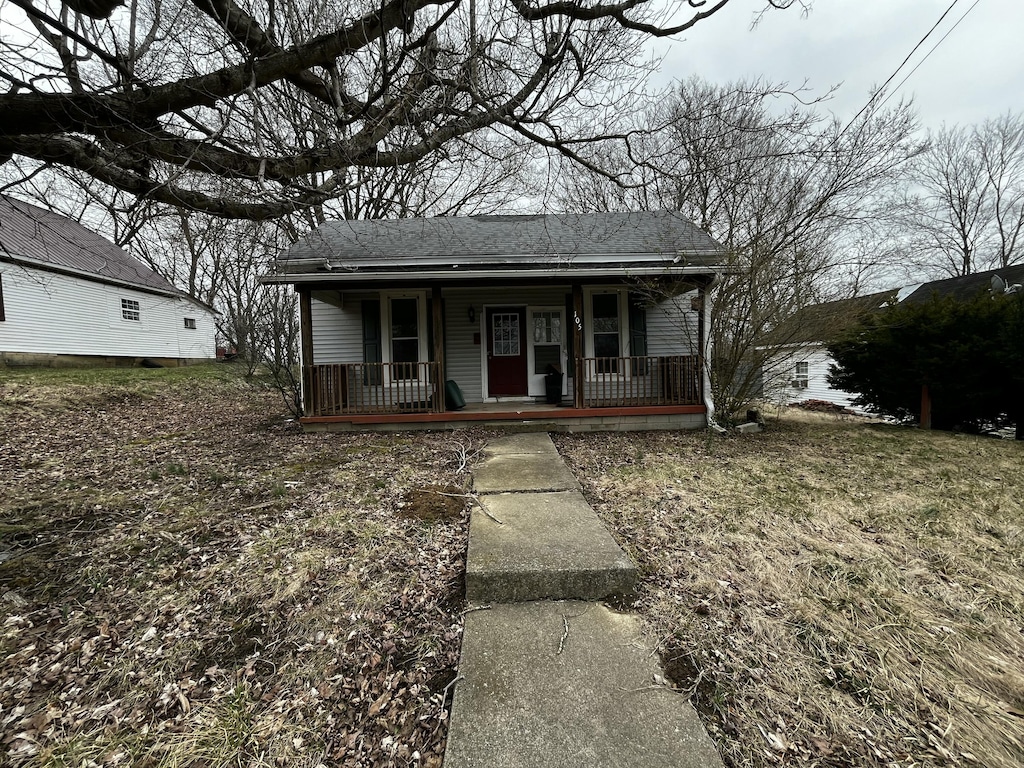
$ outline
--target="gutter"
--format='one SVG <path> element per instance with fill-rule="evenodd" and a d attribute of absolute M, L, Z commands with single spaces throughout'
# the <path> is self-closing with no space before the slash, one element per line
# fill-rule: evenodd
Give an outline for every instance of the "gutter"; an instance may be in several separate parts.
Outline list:
<path fill-rule="evenodd" d="M 711 380 L 711 363 L 713 352 L 713 345 L 710 332 L 711 309 L 710 293 L 722 280 L 721 272 L 715 272 L 705 289 L 701 310 L 703 316 L 702 321 L 705 333 L 703 356 L 705 363 L 702 367 L 704 401 L 708 428 L 719 434 L 723 434 L 727 431 L 715 420 L 716 411 L 712 393 Z"/>
<path fill-rule="evenodd" d="M 546 277 L 552 277 L 570 280 L 583 277 L 662 276 L 707 275 L 716 267 L 697 266 L 675 267 L 671 265 L 653 265 L 645 267 L 629 267 L 617 269 L 601 268 L 580 269 L 568 268 L 546 268 L 532 269 L 517 268 L 490 270 L 465 270 L 455 267 L 445 270 L 422 271 L 412 270 L 404 272 L 388 271 L 367 272 L 335 271 L 295 274 L 266 275 L 260 278 L 260 282 L 266 284 L 289 284 L 335 282 L 343 281 L 349 283 L 372 282 L 406 279 L 458 282 L 462 280 Z"/>

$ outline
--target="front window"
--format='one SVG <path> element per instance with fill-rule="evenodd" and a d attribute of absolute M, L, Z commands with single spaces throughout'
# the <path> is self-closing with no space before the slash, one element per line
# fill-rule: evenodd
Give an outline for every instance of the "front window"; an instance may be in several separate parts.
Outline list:
<path fill-rule="evenodd" d="M 594 356 L 598 358 L 597 365 L 597 373 L 617 373 L 619 369 L 619 360 L 621 349 L 619 306 L 619 298 L 617 293 L 607 293 L 605 294 L 594 294 L 592 298 L 592 312 Z"/>
<path fill-rule="evenodd" d="M 392 379 L 412 379 L 417 378 L 418 364 L 420 360 L 420 337 L 418 300 L 414 298 L 394 298 L 390 300 L 391 329 L 391 362 L 394 363 L 392 375 Z"/>

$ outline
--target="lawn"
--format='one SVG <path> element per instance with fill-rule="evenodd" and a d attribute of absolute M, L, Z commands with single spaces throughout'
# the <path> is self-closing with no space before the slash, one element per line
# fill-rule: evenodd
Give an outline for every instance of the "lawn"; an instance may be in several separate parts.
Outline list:
<path fill-rule="evenodd" d="M 439 766 L 462 629 L 466 504 L 459 496 L 469 479 L 464 459 L 478 448 L 472 435 L 305 435 L 285 417 L 279 394 L 247 384 L 230 366 L 205 366 L 186 370 L 0 371 L 0 743 L 0 764 L 19 766 L 149 765 L 154 766 Z"/>
<path fill-rule="evenodd" d="M 789 414 L 760 434 L 721 438 L 697 433 L 556 436 L 556 441 L 596 510 L 641 569 L 641 585 L 636 603 L 673 683 L 691 698 L 729 766 L 974 766 L 1020 768 L 1024 755 L 1024 443 L 912 429 L 819 415 Z"/>
<path fill-rule="evenodd" d="M 16 766 L 439 766 L 462 629 L 467 486 L 472 459 L 492 433 L 306 436 L 285 417 L 279 395 L 244 382 L 229 366 L 188 370 L 0 371 L 0 763 Z M 758 435 L 720 437 L 694 432 L 554 436 L 590 501 L 640 567 L 642 583 L 635 603 L 675 685 L 691 697 L 729 766 L 1021 766 L 1024 756 L 1024 444 L 793 413 Z"/>

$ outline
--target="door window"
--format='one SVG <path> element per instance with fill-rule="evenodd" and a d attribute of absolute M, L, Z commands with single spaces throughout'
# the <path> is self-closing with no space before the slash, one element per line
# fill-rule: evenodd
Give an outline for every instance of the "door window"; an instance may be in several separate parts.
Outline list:
<path fill-rule="evenodd" d="M 561 366 L 562 327 L 561 313 L 557 311 L 533 311 L 532 316 L 534 360 L 533 371 L 538 374 L 546 373 L 548 365 Z"/>
<path fill-rule="evenodd" d="M 521 355 L 520 317 L 518 313 L 494 313 L 492 317 L 492 339 L 493 355 L 500 357 L 516 357 Z"/>

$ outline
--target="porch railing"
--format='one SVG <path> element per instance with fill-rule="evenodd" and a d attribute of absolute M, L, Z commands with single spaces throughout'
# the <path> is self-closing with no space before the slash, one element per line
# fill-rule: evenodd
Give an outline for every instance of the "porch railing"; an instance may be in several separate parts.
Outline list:
<path fill-rule="evenodd" d="M 440 366 L 435 362 L 415 362 L 411 363 L 344 363 L 306 366 L 303 371 L 306 396 L 306 416 L 329 416 L 353 414 L 398 413 L 431 413 L 444 411 L 443 388 L 438 386 Z"/>
<path fill-rule="evenodd" d="M 583 407 L 600 407 L 658 405 L 696 405 L 701 403 L 701 369 L 699 356 L 644 356 L 583 358 L 577 361 L 577 371 L 582 389 Z"/>

